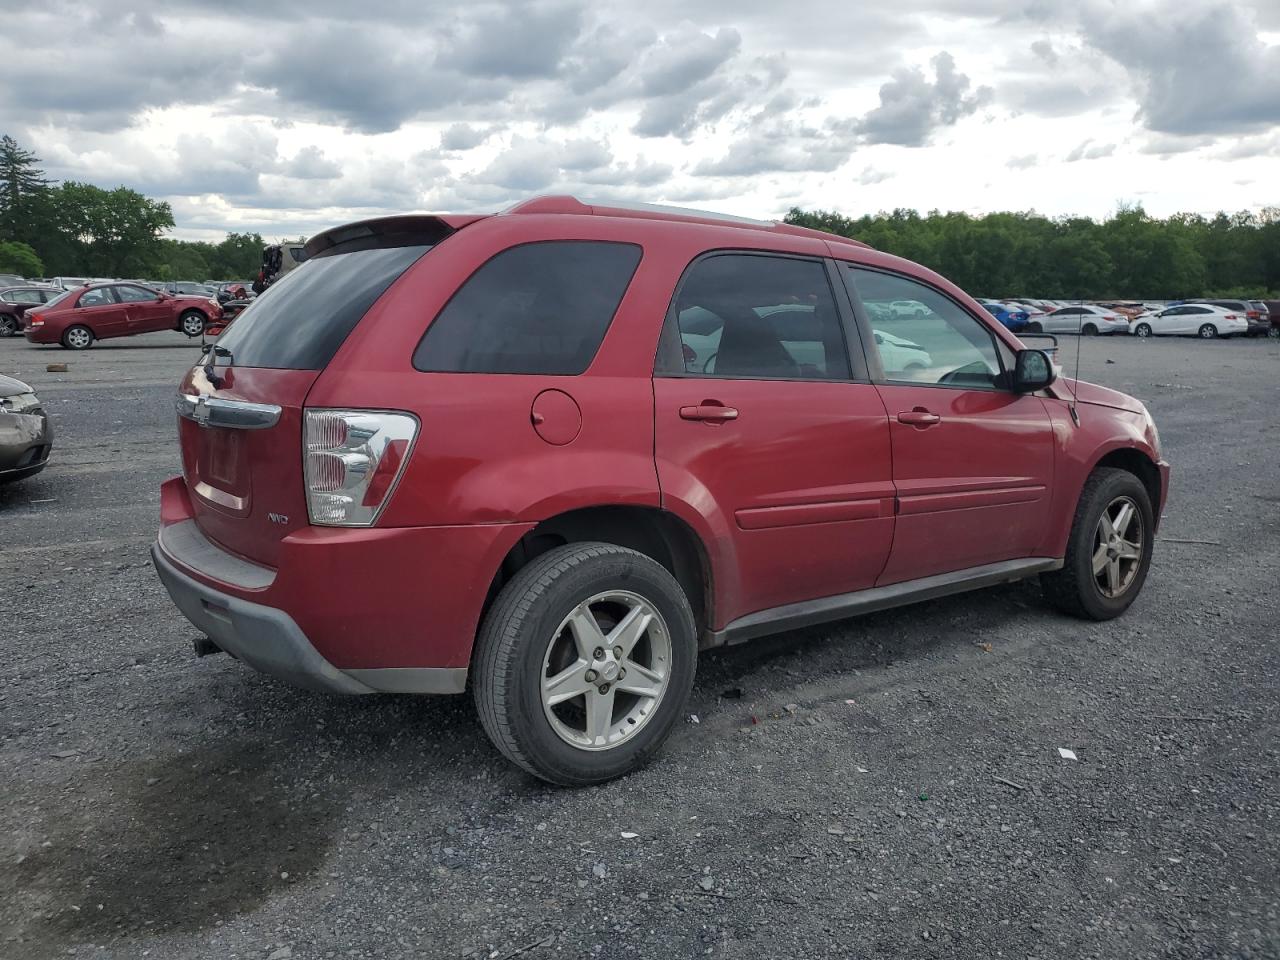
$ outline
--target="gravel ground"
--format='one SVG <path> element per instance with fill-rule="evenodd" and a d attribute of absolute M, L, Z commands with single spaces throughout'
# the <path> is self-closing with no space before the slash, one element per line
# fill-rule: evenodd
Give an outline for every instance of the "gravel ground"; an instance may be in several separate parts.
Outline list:
<path fill-rule="evenodd" d="M 1280 581 L 1280 342 L 1085 340 L 1082 376 L 1139 395 L 1154 411 L 1174 473 L 1173 491 L 1145 593 L 1123 619 L 1099 625 L 1050 613 L 1032 582 L 926 604 L 703 655 L 687 722 L 649 769 L 596 790 L 554 790 L 514 770 L 488 745 L 466 699 L 340 698 L 294 690 L 223 657 L 191 658 L 192 629 L 173 608 L 148 563 L 161 481 L 179 469 L 170 396 L 194 348 L 168 333 L 68 352 L 0 340 L 0 370 L 32 382 L 57 421 L 56 463 L 37 478 L 0 489 L 0 536 L 7 575 L 0 589 L 0 957 L 242 958 L 413 957 L 1280 957 L 1280 725 L 1275 585 Z M 69 361 L 69 374 L 45 373 L 52 361 Z"/>

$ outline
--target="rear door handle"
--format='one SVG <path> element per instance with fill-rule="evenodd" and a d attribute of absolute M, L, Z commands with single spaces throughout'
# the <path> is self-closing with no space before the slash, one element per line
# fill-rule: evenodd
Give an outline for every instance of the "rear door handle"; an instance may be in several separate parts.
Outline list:
<path fill-rule="evenodd" d="M 898 413 L 897 418 L 900 423 L 921 427 L 937 424 L 941 421 L 941 417 L 923 408 L 917 408 L 910 411 L 905 411 Z"/>
<path fill-rule="evenodd" d="M 737 408 L 728 407 L 717 401 L 711 400 L 704 400 L 701 404 L 694 406 L 682 406 L 679 411 L 680 418 L 687 420 L 717 423 L 735 420 L 739 417 Z"/>

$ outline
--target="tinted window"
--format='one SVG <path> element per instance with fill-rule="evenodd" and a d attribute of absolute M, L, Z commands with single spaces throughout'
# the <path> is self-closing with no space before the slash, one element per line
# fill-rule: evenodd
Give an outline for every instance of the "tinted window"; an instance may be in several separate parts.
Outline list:
<path fill-rule="evenodd" d="M 903 276 L 864 269 L 845 267 L 846 275 L 871 317 L 876 351 L 880 358 L 886 380 L 893 382 L 938 385 L 965 389 L 998 387 L 1002 382 L 1002 367 L 992 333 L 985 325 L 954 302 L 933 288 Z M 890 322 L 875 321 L 874 305 L 908 300 L 913 308 Z"/>
<path fill-rule="evenodd" d="M 109 288 L 96 288 L 87 291 L 82 294 L 78 302 L 78 307 L 91 307 L 105 305 L 115 303 L 109 294 Z"/>
<path fill-rule="evenodd" d="M 384 291 L 429 248 L 428 244 L 370 249 L 312 258 L 266 289 L 235 321 L 218 342 L 232 351 L 232 362 L 237 366 L 301 369 L 321 369 L 328 363 L 351 331 Z"/>
<path fill-rule="evenodd" d="M 122 285 L 115 288 L 116 294 L 119 300 L 123 302 L 154 302 L 156 298 L 154 293 L 138 287 Z"/>
<path fill-rule="evenodd" d="M 586 371 L 597 351 L 641 257 L 641 248 L 630 244 L 578 241 L 558 241 L 527 244 L 504 251 L 485 263 L 463 284 L 432 323 L 414 353 L 413 364 L 420 371 L 482 373 L 576 375 Z"/>
<path fill-rule="evenodd" d="M 680 342 L 682 372 L 687 375 L 784 379 L 849 379 L 851 374 L 849 357 L 826 270 L 821 262 L 783 257 L 724 254 L 701 259 L 689 269 L 681 285 L 673 311 Z"/>

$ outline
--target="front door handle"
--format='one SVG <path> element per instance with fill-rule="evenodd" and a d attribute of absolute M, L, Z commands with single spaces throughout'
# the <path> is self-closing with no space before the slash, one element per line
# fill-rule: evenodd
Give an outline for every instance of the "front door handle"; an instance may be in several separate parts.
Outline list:
<path fill-rule="evenodd" d="M 915 409 L 898 413 L 897 418 L 900 423 L 921 427 L 931 426 L 940 422 L 942 417 L 923 408 L 915 408 Z"/>
<path fill-rule="evenodd" d="M 704 400 L 701 404 L 694 406 L 682 406 L 679 411 L 680 418 L 687 420 L 720 423 L 738 419 L 738 410 L 724 405 L 718 401 L 712 400 Z"/>

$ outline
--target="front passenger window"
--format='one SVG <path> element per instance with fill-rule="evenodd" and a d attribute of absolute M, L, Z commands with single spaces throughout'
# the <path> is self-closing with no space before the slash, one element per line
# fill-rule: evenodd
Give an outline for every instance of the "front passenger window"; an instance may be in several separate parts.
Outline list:
<path fill-rule="evenodd" d="M 888 382 L 944 386 L 965 389 L 995 389 L 1002 385 L 1003 369 L 992 332 L 981 322 L 936 289 L 903 276 L 844 265 L 845 276 L 860 299 L 873 327 L 875 347 Z"/>

